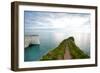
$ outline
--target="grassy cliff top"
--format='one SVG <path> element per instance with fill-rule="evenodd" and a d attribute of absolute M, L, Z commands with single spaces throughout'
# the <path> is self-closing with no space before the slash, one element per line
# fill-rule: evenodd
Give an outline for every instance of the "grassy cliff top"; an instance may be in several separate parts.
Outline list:
<path fill-rule="evenodd" d="M 72 59 L 82 59 L 89 58 L 89 56 L 84 53 L 75 43 L 74 37 L 70 37 L 68 38 L 63 40 L 58 46 L 59 47 L 54 48 L 53 50 L 49 52 L 40 59 L 43 60 L 53 60 L 64 59 L 64 55 L 66 50 L 69 50 L 70 54 L 72 57 Z"/>

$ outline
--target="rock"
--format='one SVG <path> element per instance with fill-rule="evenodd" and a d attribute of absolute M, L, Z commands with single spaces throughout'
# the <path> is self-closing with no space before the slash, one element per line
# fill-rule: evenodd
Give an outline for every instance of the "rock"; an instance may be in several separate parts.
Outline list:
<path fill-rule="evenodd" d="M 59 47 L 54 48 L 53 50 L 49 52 L 40 59 L 43 60 L 53 60 L 66 59 L 80 59 L 89 58 L 89 56 L 87 55 L 82 51 L 81 50 L 75 43 L 75 41 L 74 37 L 70 37 L 66 39 L 61 42 L 58 46 Z"/>
<path fill-rule="evenodd" d="M 30 44 L 40 44 L 39 35 L 25 35 L 24 40 L 24 48 L 28 47 Z"/>

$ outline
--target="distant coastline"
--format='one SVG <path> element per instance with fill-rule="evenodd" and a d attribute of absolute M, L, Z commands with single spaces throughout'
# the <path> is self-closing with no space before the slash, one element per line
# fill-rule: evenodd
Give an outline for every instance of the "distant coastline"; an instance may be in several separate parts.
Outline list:
<path fill-rule="evenodd" d="M 24 48 L 28 47 L 30 44 L 40 44 L 39 35 L 25 35 L 24 38 Z"/>
<path fill-rule="evenodd" d="M 26 36 L 40 36 L 38 35 L 23 35 Z"/>

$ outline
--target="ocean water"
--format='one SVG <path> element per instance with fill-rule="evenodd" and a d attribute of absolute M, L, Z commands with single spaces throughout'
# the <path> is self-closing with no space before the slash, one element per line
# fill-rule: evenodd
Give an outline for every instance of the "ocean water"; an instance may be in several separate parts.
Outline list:
<path fill-rule="evenodd" d="M 32 61 L 39 61 L 42 56 L 46 54 L 51 50 L 57 47 L 60 43 L 61 42 L 65 39 L 67 39 L 69 37 L 73 36 L 75 40 L 76 45 L 79 47 L 80 47 L 81 50 L 85 52 L 83 53 L 85 53 L 90 56 L 90 33 L 86 33 L 72 32 L 57 31 L 56 31 L 38 30 L 37 31 L 35 30 L 34 32 L 26 34 L 29 35 L 39 35 L 39 38 L 40 44 L 35 44 L 24 49 L 24 60 L 25 62 Z"/>

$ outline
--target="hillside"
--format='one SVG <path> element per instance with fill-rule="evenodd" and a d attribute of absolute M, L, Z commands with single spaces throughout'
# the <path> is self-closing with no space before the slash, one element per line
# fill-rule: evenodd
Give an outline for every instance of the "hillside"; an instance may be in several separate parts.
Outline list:
<path fill-rule="evenodd" d="M 66 59 L 82 59 L 89 58 L 89 56 L 84 53 L 75 43 L 75 41 L 73 37 L 70 37 L 66 39 L 61 42 L 60 45 L 51 51 L 49 52 L 40 59 L 41 60 L 58 60 L 63 59 L 61 60 Z"/>

